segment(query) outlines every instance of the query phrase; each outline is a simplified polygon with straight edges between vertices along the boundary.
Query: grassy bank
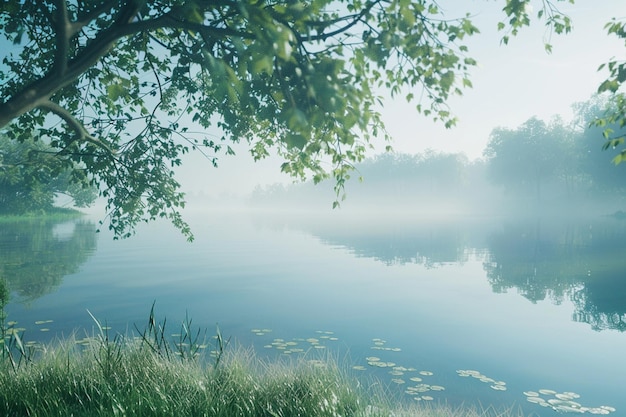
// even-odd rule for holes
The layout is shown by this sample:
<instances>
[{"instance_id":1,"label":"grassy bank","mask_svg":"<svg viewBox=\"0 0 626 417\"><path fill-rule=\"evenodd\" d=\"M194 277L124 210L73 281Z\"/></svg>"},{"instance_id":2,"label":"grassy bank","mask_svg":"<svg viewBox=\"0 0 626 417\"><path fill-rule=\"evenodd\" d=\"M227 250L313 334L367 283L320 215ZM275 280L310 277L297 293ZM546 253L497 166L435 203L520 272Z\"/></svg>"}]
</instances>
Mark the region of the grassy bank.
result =
<instances>
[{"instance_id":1,"label":"grassy bank","mask_svg":"<svg viewBox=\"0 0 626 417\"><path fill-rule=\"evenodd\" d=\"M22 365L16 370L5 361L0 377L0 415L7 416L220 416L270 416L318 416L463 416L496 415L496 413L430 408L398 409L380 395L367 394L331 360L301 360L290 363L269 363L258 360L249 351L239 350L224 357L222 362L216 369L201 362L167 358L144 347L137 341L124 345L120 350L107 348L98 341L83 348L69 340L53 348L47 347L34 362Z\"/></svg>"},{"instance_id":2,"label":"grassy bank","mask_svg":"<svg viewBox=\"0 0 626 417\"><path fill-rule=\"evenodd\" d=\"M518 416L522 414L497 410L454 410L438 406L402 408L382 391L368 392L358 379L328 356L312 358L306 355L297 359L269 362L258 359L250 349L230 348L219 332L207 345L201 331L192 331L191 320L185 320L174 340L167 335L164 322L155 321L153 307L145 330L132 337L110 336L106 328L95 319L96 332L95 336L79 339L75 337L45 345L24 343L18 330L2 326L0 361L0 416L89 416L93 416L264 417L390 417L445 417Z\"/></svg>"},{"instance_id":3,"label":"grassy bank","mask_svg":"<svg viewBox=\"0 0 626 417\"><path fill-rule=\"evenodd\" d=\"M50 220L62 220L71 219L83 216L85 214L75 209L58 207L54 207L45 211L30 212L21 214L0 214L0 224L9 222L13 222L27 220L37 220L41 219Z\"/></svg>"}]
</instances>

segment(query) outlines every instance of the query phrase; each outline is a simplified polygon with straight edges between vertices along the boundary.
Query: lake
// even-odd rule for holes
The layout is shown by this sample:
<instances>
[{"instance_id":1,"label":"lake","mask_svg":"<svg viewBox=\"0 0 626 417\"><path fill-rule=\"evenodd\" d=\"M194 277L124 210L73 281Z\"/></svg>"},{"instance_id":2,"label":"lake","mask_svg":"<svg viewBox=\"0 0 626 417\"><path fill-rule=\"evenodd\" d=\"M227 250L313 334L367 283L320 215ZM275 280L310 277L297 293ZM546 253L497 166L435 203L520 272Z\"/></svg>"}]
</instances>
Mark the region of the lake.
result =
<instances>
[{"instance_id":1,"label":"lake","mask_svg":"<svg viewBox=\"0 0 626 417\"><path fill-rule=\"evenodd\" d=\"M281 213L198 211L187 214L197 240L190 244L166 222L142 225L134 238L114 242L109 232L96 233L97 217L57 223L40 221L0 224L0 274L7 280L13 296L5 312L25 330L25 339L46 341L76 332L92 334L94 324L87 310L114 331L127 334L144 327L153 301L159 318L166 317L170 332L175 333L187 313L195 325L213 332L217 322L224 337L239 345L252 346L260 357L312 356L329 351L348 370L367 384L376 379L403 400L522 407L527 414L552 415L556 412L540 403L566 407L573 400L594 413L626 410L626 398L623 394L626 366L626 221L608 218L572 219L534 218L521 219L479 218L433 219L383 213L356 216L342 211L328 215Z\"/></svg>"}]
</instances>

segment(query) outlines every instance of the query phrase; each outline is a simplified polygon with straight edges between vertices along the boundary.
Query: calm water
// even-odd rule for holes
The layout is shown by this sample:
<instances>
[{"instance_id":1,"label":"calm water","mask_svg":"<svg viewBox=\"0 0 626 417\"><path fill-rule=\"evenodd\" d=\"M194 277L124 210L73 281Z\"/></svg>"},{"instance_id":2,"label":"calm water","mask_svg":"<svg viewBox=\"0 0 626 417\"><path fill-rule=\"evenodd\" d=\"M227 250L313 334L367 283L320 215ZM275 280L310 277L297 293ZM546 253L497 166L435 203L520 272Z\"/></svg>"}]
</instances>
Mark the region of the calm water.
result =
<instances>
[{"instance_id":1,"label":"calm water","mask_svg":"<svg viewBox=\"0 0 626 417\"><path fill-rule=\"evenodd\" d=\"M330 220L321 217L209 212L189 215L197 240L191 245L166 223L142 226L135 238L115 242L107 232L95 235L96 219L55 224L43 222L0 225L0 274L8 280L12 295L7 317L26 329L26 340L47 340L76 330L91 332L93 325L87 310L122 334L143 327L154 300L159 317L167 316L172 334L187 312L195 325L212 330L217 322L223 334L240 344L255 347L259 355L310 355L329 350L358 377L375 376L409 402L414 397L403 391L418 384L437 385L446 389L419 394L450 404L473 403L522 406L526 412L549 416L557 413L527 401L524 392L543 389L580 394L576 401L586 407L615 406L618 415L626 410L626 398L623 393L626 370L626 223L602 218L573 221L534 219L518 221L475 219L439 221L412 219L382 221L382 215L353 219L339 213ZM506 392L493 389L494 383L458 375L458 370L473 370L505 384Z\"/></svg>"}]
</instances>

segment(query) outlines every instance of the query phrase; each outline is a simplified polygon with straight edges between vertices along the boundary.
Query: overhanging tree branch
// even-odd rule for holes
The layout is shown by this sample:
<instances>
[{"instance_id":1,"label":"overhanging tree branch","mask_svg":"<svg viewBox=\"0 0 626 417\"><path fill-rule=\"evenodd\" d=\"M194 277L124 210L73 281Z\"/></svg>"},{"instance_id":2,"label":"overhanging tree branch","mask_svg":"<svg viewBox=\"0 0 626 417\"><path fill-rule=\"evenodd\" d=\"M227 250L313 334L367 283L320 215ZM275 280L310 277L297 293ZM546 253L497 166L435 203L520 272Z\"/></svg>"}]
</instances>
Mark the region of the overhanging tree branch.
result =
<instances>
[{"instance_id":1,"label":"overhanging tree branch","mask_svg":"<svg viewBox=\"0 0 626 417\"><path fill-rule=\"evenodd\" d=\"M139 33L167 28L202 32L211 36L220 38L232 36L250 39L254 39L254 34L238 31L227 28L218 28L181 20L165 14L159 18L128 23L139 12L137 2L131 2L127 9L119 13L114 25L103 31L84 47L81 53L67 63L60 64L63 59L58 53L56 62L64 69L60 77L56 67L46 75L23 88L4 103L0 103L0 129L21 115L45 103L53 94L75 81L86 71L107 54L119 39ZM69 32L64 32L66 37ZM58 44L63 42L57 40Z\"/></svg>"},{"instance_id":2,"label":"overhanging tree branch","mask_svg":"<svg viewBox=\"0 0 626 417\"><path fill-rule=\"evenodd\" d=\"M57 74L61 77L63 76L67 68L67 62L69 50L70 28L70 23L68 14L67 5L65 0L55 0L56 8L56 13L54 21L52 25L54 27L56 34L56 46L54 67Z\"/></svg>"},{"instance_id":3,"label":"overhanging tree branch","mask_svg":"<svg viewBox=\"0 0 626 417\"><path fill-rule=\"evenodd\" d=\"M75 138L71 141L83 141L88 142L106 151L109 155L114 156L114 151L105 143L89 134L89 133L85 128L69 111L57 104L49 100L45 100L38 107L44 110L50 111L58 116L67 123L71 130L73 130L76 134Z\"/></svg>"}]
</instances>

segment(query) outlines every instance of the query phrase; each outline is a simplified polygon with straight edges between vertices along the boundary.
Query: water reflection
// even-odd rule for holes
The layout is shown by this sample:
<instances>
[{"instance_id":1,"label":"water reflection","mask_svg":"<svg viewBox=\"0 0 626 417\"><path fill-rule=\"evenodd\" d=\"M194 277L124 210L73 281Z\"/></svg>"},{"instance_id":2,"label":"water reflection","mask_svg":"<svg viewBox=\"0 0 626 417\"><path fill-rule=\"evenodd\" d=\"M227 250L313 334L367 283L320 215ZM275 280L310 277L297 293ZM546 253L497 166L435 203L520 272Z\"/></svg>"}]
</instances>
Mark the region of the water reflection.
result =
<instances>
[{"instance_id":1,"label":"water reflection","mask_svg":"<svg viewBox=\"0 0 626 417\"><path fill-rule=\"evenodd\" d=\"M373 258L387 265L418 264L431 268L453 263L463 263L478 252L484 251L485 229L491 226L483 219L468 222L463 220L440 220L434 219L424 222L390 216L383 215L375 217L342 218L338 221L328 221L328 219L281 219L293 227L303 229L308 233L318 238L323 243L330 246L339 246L347 249L357 257Z\"/></svg>"},{"instance_id":2,"label":"water reflection","mask_svg":"<svg viewBox=\"0 0 626 417\"><path fill-rule=\"evenodd\" d=\"M31 219L0 223L0 278L5 279L11 292L17 294L23 302L28 303L40 297L53 291L62 283L63 277L76 272L95 250L96 246L96 228L93 222L81 220L57 221L45 219Z\"/></svg>"},{"instance_id":3,"label":"water reflection","mask_svg":"<svg viewBox=\"0 0 626 417\"><path fill-rule=\"evenodd\" d=\"M576 309L572 316L573 320L590 324L594 330L612 329L620 331L626 330L626 282L623 278L624 270L623 256L626 252L626 222L608 218L578 220L532 219L510 221L457 220L444 222L395 219L370 221L366 219L332 222L298 219L286 220L282 217L283 226L289 224L317 237L322 243L347 249L356 256L373 258L387 265L416 263L432 268L451 263L462 264L471 259L482 260L487 279L494 292L502 294L512 289L533 303L546 300L559 304L565 300L572 300Z\"/></svg>"},{"instance_id":4,"label":"water reflection","mask_svg":"<svg viewBox=\"0 0 626 417\"><path fill-rule=\"evenodd\" d=\"M626 331L626 283L623 278L624 271L623 256L626 251L626 224L605 218L591 221L571 223L559 223L538 220L524 223L505 224L500 232L492 234L488 239L489 256L484 265L488 280L495 292L503 292L513 288L530 301L535 302L548 298L558 304L565 298L569 299L576 305L573 320L590 324L594 330L612 329Z\"/></svg>"}]
</instances>

